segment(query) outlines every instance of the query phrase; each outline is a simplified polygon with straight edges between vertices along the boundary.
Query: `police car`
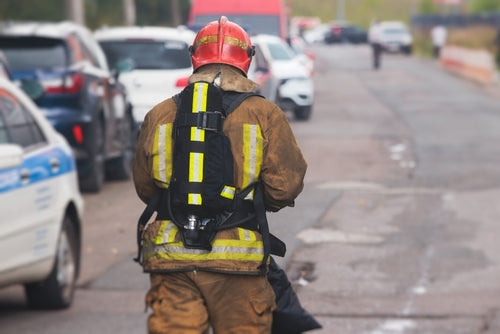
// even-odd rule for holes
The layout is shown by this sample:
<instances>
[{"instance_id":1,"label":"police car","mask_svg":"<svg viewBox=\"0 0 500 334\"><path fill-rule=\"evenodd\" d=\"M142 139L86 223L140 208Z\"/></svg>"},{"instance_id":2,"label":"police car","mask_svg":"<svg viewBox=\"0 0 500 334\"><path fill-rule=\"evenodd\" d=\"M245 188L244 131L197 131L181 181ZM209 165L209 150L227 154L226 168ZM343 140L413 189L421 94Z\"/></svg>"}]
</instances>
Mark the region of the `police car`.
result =
<instances>
[{"instance_id":1,"label":"police car","mask_svg":"<svg viewBox=\"0 0 500 334\"><path fill-rule=\"evenodd\" d=\"M23 284L29 307L47 309L57 309L69 307L72 301L80 264L81 226L81 216L83 208L83 201L78 188L75 160L71 149L64 138L56 132L25 93L6 78L0 76L0 287L15 284Z\"/></svg>"}]
</instances>

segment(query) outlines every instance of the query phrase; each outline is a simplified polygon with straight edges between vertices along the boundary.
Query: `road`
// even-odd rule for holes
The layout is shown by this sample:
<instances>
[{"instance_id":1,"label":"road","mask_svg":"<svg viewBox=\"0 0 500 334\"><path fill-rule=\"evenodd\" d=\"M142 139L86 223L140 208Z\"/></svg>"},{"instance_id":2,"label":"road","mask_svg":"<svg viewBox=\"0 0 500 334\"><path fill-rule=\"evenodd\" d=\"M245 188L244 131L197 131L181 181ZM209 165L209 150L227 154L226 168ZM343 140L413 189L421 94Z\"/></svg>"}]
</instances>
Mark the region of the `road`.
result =
<instances>
[{"instance_id":1,"label":"road","mask_svg":"<svg viewBox=\"0 0 500 334\"><path fill-rule=\"evenodd\" d=\"M398 55L384 55L380 71L371 70L370 52L367 46L330 45L313 47L317 57L315 80L316 102L311 120L304 122L290 121L309 166L304 190L294 207L269 215L272 231L287 242L288 253L279 263L287 268L303 303L323 324L324 329L316 333L370 334L419 333L500 333L496 314L500 307L500 264L497 258L500 248L495 236L500 233L498 200L500 196L499 162L500 158L500 88L480 86L446 72L433 61ZM21 288L15 287L0 290L0 327L2 333L144 333L147 315L144 311L144 293L148 286L147 277L132 260L135 250L135 223L144 205L137 200L131 181L107 183L103 192L97 195L85 195L84 235L82 273L72 308L58 313L26 310Z\"/></svg>"}]
</instances>

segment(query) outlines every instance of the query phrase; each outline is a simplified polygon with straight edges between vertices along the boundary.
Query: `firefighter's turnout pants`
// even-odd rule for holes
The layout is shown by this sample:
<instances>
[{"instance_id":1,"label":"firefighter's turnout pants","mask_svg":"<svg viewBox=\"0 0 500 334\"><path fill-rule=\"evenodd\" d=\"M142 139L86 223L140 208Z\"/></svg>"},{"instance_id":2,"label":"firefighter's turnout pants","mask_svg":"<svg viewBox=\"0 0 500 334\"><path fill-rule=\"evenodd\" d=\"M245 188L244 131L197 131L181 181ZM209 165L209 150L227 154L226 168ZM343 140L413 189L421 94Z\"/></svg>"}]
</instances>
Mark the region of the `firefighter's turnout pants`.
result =
<instances>
[{"instance_id":1,"label":"firefighter's turnout pants","mask_svg":"<svg viewBox=\"0 0 500 334\"><path fill-rule=\"evenodd\" d=\"M271 334L272 313L275 308L275 295L265 275L231 275L200 271L190 271L188 272L177 272L162 274L151 274L151 287L146 297L146 301L152 312L148 320L148 333L153 334L208 334L210 323L215 334Z\"/></svg>"}]
</instances>

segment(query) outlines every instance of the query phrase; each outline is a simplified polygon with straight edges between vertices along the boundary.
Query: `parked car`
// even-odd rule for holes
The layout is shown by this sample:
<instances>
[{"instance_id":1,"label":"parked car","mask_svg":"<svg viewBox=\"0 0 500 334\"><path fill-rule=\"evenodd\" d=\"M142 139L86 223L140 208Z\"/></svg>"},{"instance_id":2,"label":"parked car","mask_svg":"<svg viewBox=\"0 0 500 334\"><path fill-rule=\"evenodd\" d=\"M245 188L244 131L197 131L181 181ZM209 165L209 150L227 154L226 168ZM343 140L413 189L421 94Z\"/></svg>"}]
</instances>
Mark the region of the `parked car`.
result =
<instances>
[{"instance_id":1,"label":"parked car","mask_svg":"<svg viewBox=\"0 0 500 334\"><path fill-rule=\"evenodd\" d=\"M412 49L413 39L407 27L403 22L397 21L381 21L380 24L380 38L382 46L384 51L389 52L399 52L407 54L412 54Z\"/></svg>"},{"instance_id":2,"label":"parked car","mask_svg":"<svg viewBox=\"0 0 500 334\"><path fill-rule=\"evenodd\" d=\"M137 125L141 124L145 115L153 106L167 98L180 92L187 84L189 75L192 73L192 69L189 48L195 37L195 33L189 30L181 28L153 27L114 27L97 30L94 35L100 44L111 67L120 71L129 64L129 68L120 74L119 79L126 87L128 91L134 119Z\"/></svg>"},{"instance_id":3,"label":"parked car","mask_svg":"<svg viewBox=\"0 0 500 334\"><path fill-rule=\"evenodd\" d=\"M298 36L292 36L287 39L289 45L290 45L291 49L294 53L296 58L301 62L303 66L307 69L309 76L312 76L314 73L314 66L316 57L314 52L307 50L306 43L302 37Z\"/></svg>"},{"instance_id":4,"label":"parked car","mask_svg":"<svg viewBox=\"0 0 500 334\"><path fill-rule=\"evenodd\" d=\"M280 79L275 75L273 75L270 61L264 54L261 49L259 45L254 43L255 53L250 64L249 69L247 74L249 79L250 79L260 85L256 92L265 97L269 100L276 103L277 101L277 95L279 88L280 83Z\"/></svg>"},{"instance_id":5,"label":"parked car","mask_svg":"<svg viewBox=\"0 0 500 334\"><path fill-rule=\"evenodd\" d=\"M326 35L330 30L331 29L329 24L321 24L317 26L316 27L305 30L302 34L303 37L306 42L306 43L311 44L324 43L325 41L325 37Z\"/></svg>"},{"instance_id":6,"label":"parked car","mask_svg":"<svg viewBox=\"0 0 500 334\"><path fill-rule=\"evenodd\" d=\"M36 79L42 84L45 93L34 101L50 122L68 141L75 153L81 190L97 192L101 189L106 175L111 178L126 179L131 176L131 161L133 157L133 133L134 126L125 88L119 83L109 70L104 54L89 30L84 27L69 22L49 23L10 23L0 27L0 48L4 53L8 60L13 80Z\"/></svg>"},{"instance_id":7,"label":"parked car","mask_svg":"<svg viewBox=\"0 0 500 334\"><path fill-rule=\"evenodd\" d=\"M0 78L0 269L0 286L23 284L29 306L37 308L56 309L69 307L72 303L74 290L80 267L81 227L81 218L83 207L83 201L79 191L75 160L73 152L64 137L54 130L32 100L19 89L16 85L5 78Z\"/></svg>"},{"instance_id":8,"label":"parked car","mask_svg":"<svg viewBox=\"0 0 500 334\"><path fill-rule=\"evenodd\" d=\"M299 60L286 42L277 36L269 35L258 35L252 37L252 43L258 47L270 65L269 71L272 77L279 82L274 96L266 97L277 104L285 111L292 111L297 119L302 120L306 120L310 117L314 101L314 87L312 79L307 70Z\"/></svg>"},{"instance_id":9,"label":"parked car","mask_svg":"<svg viewBox=\"0 0 500 334\"><path fill-rule=\"evenodd\" d=\"M339 43L347 43L356 44L367 43L367 31L360 27L351 23L343 22L341 23L334 23L330 25L330 29L326 33L324 37L324 42L328 44Z\"/></svg>"}]
</instances>

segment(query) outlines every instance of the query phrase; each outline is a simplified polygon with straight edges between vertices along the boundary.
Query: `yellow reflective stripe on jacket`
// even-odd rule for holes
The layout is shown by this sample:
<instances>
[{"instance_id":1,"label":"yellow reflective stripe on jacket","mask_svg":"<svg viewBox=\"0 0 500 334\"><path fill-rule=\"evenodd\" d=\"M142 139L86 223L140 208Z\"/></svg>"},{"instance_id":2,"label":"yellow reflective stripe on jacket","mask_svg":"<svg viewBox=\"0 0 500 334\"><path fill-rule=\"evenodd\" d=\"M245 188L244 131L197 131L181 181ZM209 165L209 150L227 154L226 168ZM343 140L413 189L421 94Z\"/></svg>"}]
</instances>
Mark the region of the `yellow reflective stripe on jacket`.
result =
<instances>
[{"instance_id":1,"label":"yellow reflective stripe on jacket","mask_svg":"<svg viewBox=\"0 0 500 334\"><path fill-rule=\"evenodd\" d=\"M171 243L175 241L175 237L177 233L178 230L175 224L168 220L164 221L162 221L162 223L159 229L155 242L157 244Z\"/></svg>"},{"instance_id":2,"label":"yellow reflective stripe on jacket","mask_svg":"<svg viewBox=\"0 0 500 334\"><path fill-rule=\"evenodd\" d=\"M168 187L172 173L172 123L158 125L156 128L152 152L153 162L153 176L155 180L160 181L163 187L168 188Z\"/></svg>"},{"instance_id":3,"label":"yellow reflective stripe on jacket","mask_svg":"<svg viewBox=\"0 0 500 334\"><path fill-rule=\"evenodd\" d=\"M263 139L260 126L255 124L243 124L243 154L244 155L242 189L253 183L259 178L262 161L263 149Z\"/></svg>"},{"instance_id":4,"label":"yellow reflective stripe on jacket","mask_svg":"<svg viewBox=\"0 0 500 334\"><path fill-rule=\"evenodd\" d=\"M198 261L211 260L232 260L255 261L262 261L263 255L263 242L258 240L254 231L238 228L238 236L239 240L229 239L215 239L212 244L212 251L196 249L189 249L184 247L182 241L175 241L176 237L179 232L178 227L172 222L167 220L161 222L161 225L152 244L146 240L144 245L143 252L145 258L158 257L163 259L176 260L194 260Z\"/></svg>"},{"instance_id":5,"label":"yellow reflective stripe on jacket","mask_svg":"<svg viewBox=\"0 0 500 334\"><path fill-rule=\"evenodd\" d=\"M249 230L241 228L238 231L240 240L253 241L257 240L256 239L256 236L254 231Z\"/></svg>"},{"instance_id":6,"label":"yellow reflective stripe on jacket","mask_svg":"<svg viewBox=\"0 0 500 334\"><path fill-rule=\"evenodd\" d=\"M211 251L196 249L188 249L183 247L182 243L172 244L156 245L152 247L144 247L144 258L158 257L164 259L179 261L184 261L188 260L193 261L222 260L232 260L253 261L260 262L263 258L263 249L257 247L251 248L247 247L229 246L213 246Z\"/></svg>"}]
</instances>

